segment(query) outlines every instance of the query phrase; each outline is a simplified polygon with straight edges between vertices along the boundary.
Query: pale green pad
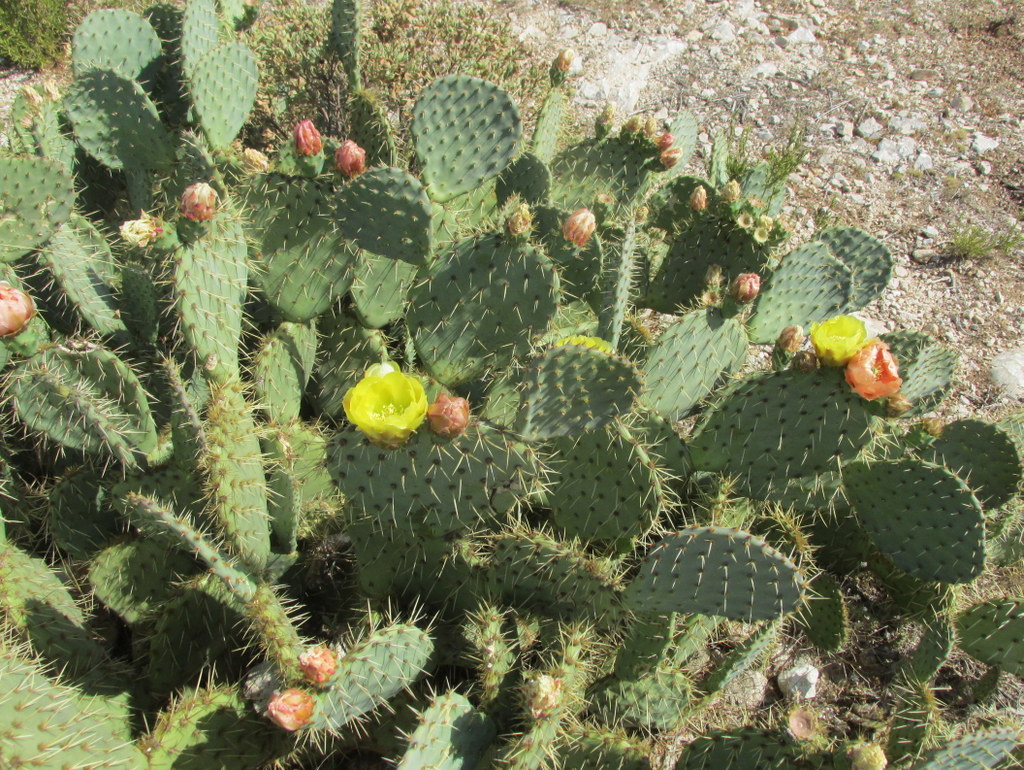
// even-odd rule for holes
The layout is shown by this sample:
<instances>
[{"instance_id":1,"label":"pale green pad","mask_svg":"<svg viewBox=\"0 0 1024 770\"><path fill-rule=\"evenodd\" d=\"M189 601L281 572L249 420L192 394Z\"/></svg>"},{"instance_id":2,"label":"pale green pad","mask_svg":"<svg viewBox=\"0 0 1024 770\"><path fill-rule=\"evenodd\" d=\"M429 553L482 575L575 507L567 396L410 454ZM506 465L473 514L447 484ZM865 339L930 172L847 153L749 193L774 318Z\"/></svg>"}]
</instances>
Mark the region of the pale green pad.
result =
<instances>
[{"instance_id":1,"label":"pale green pad","mask_svg":"<svg viewBox=\"0 0 1024 770\"><path fill-rule=\"evenodd\" d=\"M1024 598L1005 598L975 604L957 618L956 623L961 649L979 660L1019 676L1024 675Z\"/></svg>"}]
</instances>

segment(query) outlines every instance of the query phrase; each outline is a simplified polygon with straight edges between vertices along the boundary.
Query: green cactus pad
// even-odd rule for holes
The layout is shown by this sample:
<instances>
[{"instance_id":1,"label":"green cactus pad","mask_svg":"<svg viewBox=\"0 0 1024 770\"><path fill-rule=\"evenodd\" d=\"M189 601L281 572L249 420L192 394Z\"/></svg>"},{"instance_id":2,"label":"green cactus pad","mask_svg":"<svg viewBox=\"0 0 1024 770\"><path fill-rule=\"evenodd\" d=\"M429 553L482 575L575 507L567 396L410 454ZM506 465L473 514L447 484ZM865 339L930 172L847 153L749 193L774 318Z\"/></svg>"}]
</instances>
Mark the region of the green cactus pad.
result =
<instances>
[{"instance_id":1,"label":"green cactus pad","mask_svg":"<svg viewBox=\"0 0 1024 770\"><path fill-rule=\"evenodd\" d=\"M632 551L635 541L649 530L667 502L662 474L638 442L625 428L614 425L565 437L554 441L547 465L552 472L553 481L548 488L547 501L554 522L568 537L587 542L614 543L616 550Z\"/></svg>"},{"instance_id":2,"label":"green cactus pad","mask_svg":"<svg viewBox=\"0 0 1024 770\"><path fill-rule=\"evenodd\" d=\"M595 235L581 248L570 242L563 236L562 227L571 212L547 206L539 206L534 209L533 233L543 246L546 253L558 270L560 289L567 299L590 300L598 290L604 258L604 250L601 238Z\"/></svg>"},{"instance_id":3,"label":"green cactus pad","mask_svg":"<svg viewBox=\"0 0 1024 770\"><path fill-rule=\"evenodd\" d=\"M328 469L340 489L352 503L383 525L393 523L401 527L424 526L440 534L473 528L492 516L492 501L498 505L503 499L499 492L510 489L525 489L537 472L532 454L508 434L476 423L455 439L443 439L425 428L415 433L404 446L389 450L374 446L357 430L340 431L331 441L328 448Z\"/></svg>"},{"instance_id":4,"label":"green cactus pad","mask_svg":"<svg viewBox=\"0 0 1024 770\"><path fill-rule=\"evenodd\" d=\"M911 657L902 663L900 675L911 681L922 682L932 682L940 670L948 661L957 642L954 626L948 614L936 614L926 619L920 640Z\"/></svg>"},{"instance_id":5,"label":"green cactus pad","mask_svg":"<svg viewBox=\"0 0 1024 770\"><path fill-rule=\"evenodd\" d=\"M786 325L798 324L807 329L812 322L821 322L842 313L848 306L852 290L852 276L849 268L833 256L824 244L809 241L783 256L781 264L769 278L756 301L754 313L749 322L750 338L757 343L773 343Z\"/></svg>"},{"instance_id":6,"label":"green cactus pad","mask_svg":"<svg viewBox=\"0 0 1024 770\"><path fill-rule=\"evenodd\" d=\"M66 123L61 102L46 99L40 104L30 102L25 91L21 91L14 97L8 117L6 129L12 156L37 156L51 159L59 163L63 169L70 171L74 162L75 146L66 133Z\"/></svg>"},{"instance_id":7,"label":"green cactus pad","mask_svg":"<svg viewBox=\"0 0 1024 770\"><path fill-rule=\"evenodd\" d=\"M781 734L777 735L747 727L731 732L715 731L702 736L688 745L674 766L674 770L769 770L792 770L797 767L798 751L789 745Z\"/></svg>"},{"instance_id":8,"label":"green cactus pad","mask_svg":"<svg viewBox=\"0 0 1024 770\"><path fill-rule=\"evenodd\" d=\"M425 710L419 714L416 728L409 737L409 746L396 766L398 770L472 770L494 737L496 731L492 722L473 707L465 697L455 692L436 696Z\"/></svg>"},{"instance_id":9,"label":"green cactus pad","mask_svg":"<svg viewBox=\"0 0 1024 770\"><path fill-rule=\"evenodd\" d=\"M417 265L425 263L431 248L431 205L423 186L414 178L405 172L394 168L375 168L365 172L345 186L337 195L337 204L334 215L340 231L362 249L371 253Z\"/></svg>"},{"instance_id":10,"label":"green cactus pad","mask_svg":"<svg viewBox=\"0 0 1024 770\"><path fill-rule=\"evenodd\" d=\"M796 617L797 622L810 642L819 649L825 652L836 652L847 643L850 633L848 612L838 583L829 573L820 573L814 579L810 587L813 592L808 601Z\"/></svg>"},{"instance_id":11,"label":"green cactus pad","mask_svg":"<svg viewBox=\"0 0 1024 770\"><path fill-rule=\"evenodd\" d=\"M974 605L957 617L956 624L961 648L970 655L984 662L1019 676L1024 674L1024 598L1006 598L982 602Z\"/></svg>"},{"instance_id":12,"label":"green cactus pad","mask_svg":"<svg viewBox=\"0 0 1024 770\"><path fill-rule=\"evenodd\" d=\"M418 269L415 265L386 256L378 256L365 251L359 251L352 268L352 278L350 294L354 311L362 324L375 329L384 327L400 318L406 310L406 300L418 276Z\"/></svg>"},{"instance_id":13,"label":"green cactus pad","mask_svg":"<svg viewBox=\"0 0 1024 770\"><path fill-rule=\"evenodd\" d=\"M689 443L695 467L699 470L714 471L737 477L742 494L762 499L792 477L816 475L835 468L837 459L853 457L868 440L868 429L873 413L872 405L850 390L838 370L821 370L808 374L790 371L757 375L741 382L731 389Z\"/></svg>"},{"instance_id":14,"label":"green cactus pad","mask_svg":"<svg viewBox=\"0 0 1024 770\"><path fill-rule=\"evenodd\" d=\"M89 70L77 76L68 91L65 102L67 112L80 145L95 158L111 169L158 169L171 163L174 157L174 146L171 134L161 121L156 106L138 82L105 70Z\"/></svg>"},{"instance_id":15,"label":"green cactus pad","mask_svg":"<svg viewBox=\"0 0 1024 770\"><path fill-rule=\"evenodd\" d=\"M559 748L559 758L562 770L592 770L597 767L606 770L649 770L650 766L648 759L651 753L649 747L635 737L628 735L622 730L610 731L598 729L585 724L573 729L574 741L572 745Z\"/></svg>"},{"instance_id":16,"label":"green cactus pad","mask_svg":"<svg viewBox=\"0 0 1024 770\"><path fill-rule=\"evenodd\" d=\"M671 668L659 667L653 671L631 678L610 680L589 693L591 708L604 723L619 725L623 724L655 730L670 731L678 727L692 701L692 684L685 673Z\"/></svg>"},{"instance_id":17,"label":"green cactus pad","mask_svg":"<svg viewBox=\"0 0 1024 770\"><path fill-rule=\"evenodd\" d=\"M9 262L22 256L46 241L59 226L71 216L75 193L73 181L60 164L46 158L28 158L0 157L0 251L0 262Z\"/></svg>"},{"instance_id":18,"label":"green cactus pad","mask_svg":"<svg viewBox=\"0 0 1024 770\"><path fill-rule=\"evenodd\" d=\"M70 220L58 229L44 249L40 251L39 257L56 279L62 291L63 298L92 329L102 335L115 335L128 331L121 319L114 288L116 267L107 242L87 218L74 213Z\"/></svg>"},{"instance_id":19,"label":"green cactus pad","mask_svg":"<svg viewBox=\"0 0 1024 770\"><path fill-rule=\"evenodd\" d=\"M207 52L191 69L189 80L189 92L193 100L204 135L212 149L224 149L230 145L247 119L254 103L259 77L256 57L248 47L239 42L226 42Z\"/></svg>"},{"instance_id":20,"label":"green cactus pad","mask_svg":"<svg viewBox=\"0 0 1024 770\"><path fill-rule=\"evenodd\" d=\"M139 624L165 601L174 583L190 576L198 570L196 563L188 554L176 549L167 549L163 543L153 539L144 539L110 546L99 553L90 564L88 578L96 597L130 624Z\"/></svg>"},{"instance_id":21,"label":"green cactus pad","mask_svg":"<svg viewBox=\"0 0 1024 770\"><path fill-rule=\"evenodd\" d=\"M968 419L952 422L943 427L941 434L924 453L927 459L944 466L963 479L974 492L986 509L992 510L1004 504L1015 495L1022 476L1021 463L1014 443L1006 433L995 425L978 420Z\"/></svg>"},{"instance_id":22,"label":"green cactus pad","mask_svg":"<svg viewBox=\"0 0 1024 770\"><path fill-rule=\"evenodd\" d=\"M653 167L661 168L657 161L658 151L652 141L641 135L618 135L602 140L586 140L559 153L549 162L552 175L551 201L563 209L573 211L581 207L593 208L599 194L610 194L614 200L616 213L620 213L642 194L649 181L648 173Z\"/></svg>"},{"instance_id":23,"label":"green cactus pad","mask_svg":"<svg viewBox=\"0 0 1024 770\"><path fill-rule=\"evenodd\" d=\"M807 584L795 563L760 538L740 530L714 526L702 528L688 528L668 535L649 551L638 574L626 589L624 600L633 611L654 613L689 612L718 616L750 623L760 620L772 620L796 610L806 598Z\"/></svg>"},{"instance_id":24,"label":"green cactus pad","mask_svg":"<svg viewBox=\"0 0 1024 770\"><path fill-rule=\"evenodd\" d=\"M19 418L30 427L45 434L53 441L68 447L115 458L131 467L157 446L157 431L143 387L133 371L112 352L82 343L74 347L49 347L22 363L13 371L6 391Z\"/></svg>"},{"instance_id":25,"label":"green cactus pad","mask_svg":"<svg viewBox=\"0 0 1024 770\"><path fill-rule=\"evenodd\" d=\"M946 397L956 376L958 355L950 349L938 345L926 335L914 332L898 331L880 336L882 340L889 344L892 354L896 359L903 382L900 393L912 403L912 408L904 414L904 418L920 417L933 409Z\"/></svg>"},{"instance_id":26,"label":"green cactus pad","mask_svg":"<svg viewBox=\"0 0 1024 770\"><path fill-rule=\"evenodd\" d=\"M570 92L565 88L554 86L548 92L540 109L530 144L532 152L537 159L545 162L550 161L558 148L559 142L562 137L563 123L569 102Z\"/></svg>"},{"instance_id":27,"label":"green cactus pad","mask_svg":"<svg viewBox=\"0 0 1024 770\"><path fill-rule=\"evenodd\" d=\"M336 308L318 319L317 328L319 339L315 377L314 398L321 411L326 415L339 420L344 418L343 399L346 392L360 380L368 367L389 357L384 335L376 329L367 329L342 310Z\"/></svg>"},{"instance_id":28,"label":"green cactus pad","mask_svg":"<svg viewBox=\"0 0 1024 770\"><path fill-rule=\"evenodd\" d=\"M186 6L181 24L180 48L182 68L188 80L192 80L196 69L207 54L218 46L220 28L215 0L191 0Z\"/></svg>"},{"instance_id":29,"label":"green cactus pad","mask_svg":"<svg viewBox=\"0 0 1024 770\"><path fill-rule=\"evenodd\" d=\"M200 361L218 376L232 375L238 371L238 348L243 319L243 301L246 295L248 271L247 248L242 228L236 221L224 219L215 222L212 231L202 238L178 249L174 277L177 310L183 335Z\"/></svg>"},{"instance_id":30,"label":"green cactus pad","mask_svg":"<svg viewBox=\"0 0 1024 770\"><path fill-rule=\"evenodd\" d=\"M845 311L850 312L862 309L880 296L887 286L891 277L893 262L891 252L880 240L858 228L850 227L832 227L815 234L813 240L824 243L836 258L846 265L852 273L852 293Z\"/></svg>"},{"instance_id":31,"label":"green cactus pad","mask_svg":"<svg viewBox=\"0 0 1024 770\"><path fill-rule=\"evenodd\" d=\"M710 394L724 378L737 372L747 358L747 336L738 320L724 318L716 308L694 310L682 316L662 333L649 350L646 363L642 368L644 375L644 390L641 397L641 404L670 421L681 419L702 399Z\"/></svg>"},{"instance_id":32,"label":"green cactus pad","mask_svg":"<svg viewBox=\"0 0 1024 770\"><path fill-rule=\"evenodd\" d=\"M498 204L503 205L516 194L523 202L532 205L542 205L547 203L551 182L551 175L543 161L534 154L524 153L505 168L498 177L495 188Z\"/></svg>"},{"instance_id":33,"label":"green cactus pad","mask_svg":"<svg viewBox=\"0 0 1024 770\"><path fill-rule=\"evenodd\" d=\"M179 770L183 768L216 767L222 770L250 770L282 757L294 748L294 738L283 731L268 729L266 721L258 716L235 692L223 687L191 689L173 701L158 717L152 730L143 740L147 753L149 770Z\"/></svg>"},{"instance_id":34,"label":"green cactus pad","mask_svg":"<svg viewBox=\"0 0 1024 770\"><path fill-rule=\"evenodd\" d=\"M410 624L398 623L371 631L349 647L337 663L337 669L328 688L315 694L316 704L310 729L338 732L346 725L373 709L377 708L404 689L408 688L428 667L434 651L434 643L426 632Z\"/></svg>"},{"instance_id":35,"label":"green cactus pad","mask_svg":"<svg viewBox=\"0 0 1024 770\"><path fill-rule=\"evenodd\" d=\"M285 322L265 338L253 362L254 383L257 401L270 420L279 423L288 423L298 418L301 401L313 365L317 344L316 332L311 325Z\"/></svg>"},{"instance_id":36,"label":"green cactus pad","mask_svg":"<svg viewBox=\"0 0 1024 770\"><path fill-rule=\"evenodd\" d=\"M1024 743L1024 733L1018 728L1009 727L1005 728L992 728L968 734L932 752L919 763L913 766L913 770L993 770L1001 765L1013 755L1018 746Z\"/></svg>"},{"instance_id":37,"label":"green cactus pad","mask_svg":"<svg viewBox=\"0 0 1024 770\"><path fill-rule=\"evenodd\" d=\"M704 178L691 176L678 176L657 189L649 200L650 224L674 235L691 228L696 221L717 209L719 205L718 193L714 190L710 182ZM690 200L694 192L701 187L705 190L707 197L707 208L702 211L694 211L691 207Z\"/></svg>"},{"instance_id":38,"label":"green cactus pad","mask_svg":"<svg viewBox=\"0 0 1024 770\"><path fill-rule=\"evenodd\" d=\"M779 178L777 174L773 174L772 169L766 161L757 164L744 175L740 182L743 197L758 211L770 216L775 216L780 212L785 201L787 188L785 177Z\"/></svg>"},{"instance_id":39,"label":"green cactus pad","mask_svg":"<svg viewBox=\"0 0 1024 770\"><path fill-rule=\"evenodd\" d=\"M107 70L130 80L134 79L144 83L151 81L156 74L162 55L161 44L156 32L147 20L135 13L120 9L102 9L89 14L76 28L72 42L72 62L76 76L82 75L90 69Z\"/></svg>"},{"instance_id":40,"label":"green cactus pad","mask_svg":"<svg viewBox=\"0 0 1024 770\"><path fill-rule=\"evenodd\" d=\"M272 305L288 320L299 323L312 319L324 311L350 287L352 267L357 257L355 250L342 243L332 218L333 193L327 186L316 181L268 176L260 180L248 193L246 201L250 209L249 217L254 223L258 255L263 268L254 275Z\"/></svg>"},{"instance_id":41,"label":"green cactus pad","mask_svg":"<svg viewBox=\"0 0 1024 770\"><path fill-rule=\"evenodd\" d=\"M492 83L466 75L451 75L437 80L421 92L414 106L411 129L425 184L432 201L444 202L473 189L500 173L512 158L521 134L521 124L518 110L506 92Z\"/></svg>"},{"instance_id":42,"label":"green cactus pad","mask_svg":"<svg viewBox=\"0 0 1024 770\"><path fill-rule=\"evenodd\" d=\"M395 166L400 162L394 132L388 119L387 110L376 95L366 90L359 90L349 95L348 106L349 138L366 151L366 166Z\"/></svg>"},{"instance_id":43,"label":"green cactus pad","mask_svg":"<svg viewBox=\"0 0 1024 770\"><path fill-rule=\"evenodd\" d=\"M114 511L105 501L107 494L99 473L87 468L79 468L67 474L57 481L49 495L47 515L47 527L55 543L70 556L75 559L86 559L115 537L124 532L124 527Z\"/></svg>"},{"instance_id":44,"label":"green cactus pad","mask_svg":"<svg viewBox=\"0 0 1024 770\"><path fill-rule=\"evenodd\" d=\"M849 464L842 470L846 495L876 547L898 567L916 578L944 583L966 583L980 575L984 567L984 516L980 504L968 486L959 478L943 467L912 459L873 463L858 462Z\"/></svg>"},{"instance_id":45,"label":"green cactus pad","mask_svg":"<svg viewBox=\"0 0 1024 770\"><path fill-rule=\"evenodd\" d=\"M675 166L665 172L669 179L682 173L694 152L698 140L699 126L696 116L691 112L684 110L676 114L669 127L669 132L675 138L671 148L681 150L681 156Z\"/></svg>"},{"instance_id":46,"label":"green cactus pad","mask_svg":"<svg viewBox=\"0 0 1024 770\"><path fill-rule=\"evenodd\" d=\"M489 368L498 368L508 363L514 355L527 352L534 337L543 332L555 314L559 283L550 261L534 247L505 242L498 234L462 240L452 257L435 266L428 280L413 292L407 322L420 360L431 375L451 386L477 378Z\"/></svg>"},{"instance_id":47,"label":"green cactus pad","mask_svg":"<svg viewBox=\"0 0 1024 770\"><path fill-rule=\"evenodd\" d=\"M331 28L328 41L334 53L341 62L348 78L349 90L360 89L361 76L359 39L363 13L361 0L333 0L331 14Z\"/></svg>"},{"instance_id":48,"label":"green cactus pad","mask_svg":"<svg viewBox=\"0 0 1024 770\"><path fill-rule=\"evenodd\" d=\"M597 428L630 411L641 388L638 371L627 359L581 345L565 344L551 347L536 355L524 375L525 385L521 393L516 429L528 441L546 440Z\"/></svg>"}]
</instances>

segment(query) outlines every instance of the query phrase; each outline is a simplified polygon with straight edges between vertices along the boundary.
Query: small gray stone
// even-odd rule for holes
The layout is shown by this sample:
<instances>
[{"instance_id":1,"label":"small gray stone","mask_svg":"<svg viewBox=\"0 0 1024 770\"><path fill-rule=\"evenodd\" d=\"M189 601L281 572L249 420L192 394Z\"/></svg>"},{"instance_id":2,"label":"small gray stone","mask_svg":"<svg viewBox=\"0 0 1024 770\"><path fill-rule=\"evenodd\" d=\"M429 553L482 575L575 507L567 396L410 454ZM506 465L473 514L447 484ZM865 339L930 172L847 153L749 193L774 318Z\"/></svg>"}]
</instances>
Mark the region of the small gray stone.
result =
<instances>
[{"instance_id":1,"label":"small gray stone","mask_svg":"<svg viewBox=\"0 0 1024 770\"><path fill-rule=\"evenodd\" d=\"M869 140L879 138L882 134L885 127L879 122L873 118L868 118L860 123L856 129L857 135Z\"/></svg>"},{"instance_id":2,"label":"small gray stone","mask_svg":"<svg viewBox=\"0 0 1024 770\"><path fill-rule=\"evenodd\" d=\"M992 382L1003 389L1007 395L1012 398L1024 400L1024 347L1018 347L1003 352L993 358L990 365L990 378Z\"/></svg>"},{"instance_id":3,"label":"small gray stone","mask_svg":"<svg viewBox=\"0 0 1024 770\"><path fill-rule=\"evenodd\" d=\"M789 43L794 44L808 44L817 42L816 36L814 34L810 29L803 27L799 27L785 36Z\"/></svg>"},{"instance_id":4,"label":"small gray stone","mask_svg":"<svg viewBox=\"0 0 1024 770\"><path fill-rule=\"evenodd\" d=\"M926 152L920 151L914 161L913 166L916 171L925 172L933 170L934 164L932 157Z\"/></svg>"},{"instance_id":5,"label":"small gray stone","mask_svg":"<svg viewBox=\"0 0 1024 770\"><path fill-rule=\"evenodd\" d=\"M913 70L910 74L910 79L916 81L922 82L935 80L938 78L938 74L935 70L922 68Z\"/></svg>"},{"instance_id":6,"label":"small gray stone","mask_svg":"<svg viewBox=\"0 0 1024 770\"><path fill-rule=\"evenodd\" d=\"M810 699L815 697L820 674L819 670L811 664L805 663L794 666L778 675L777 680L780 690L787 699L796 700Z\"/></svg>"},{"instance_id":7,"label":"small gray stone","mask_svg":"<svg viewBox=\"0 0 1024 770\"><path fill-rule=\"evenodd\" d=\"M737 37L735 27L729 20L724 20L713 28L710 34L711 38L721 42L726 43L735 41Z\"/></svg>"},{"instance_id":8,"label":"small gray stone","mask_svg":"<svg viewBox=\"0 0 1024 770\"><path fill-rule=\"evenodd\" d=\"M608 28L606 24L602 22L594 22L589 29L587 35L593 37L602 37L608 34Z\"/></svg>"},{"instance_id":9,"label":"small gray stone","mask_svg":"<svg viewBox=\"0 0 1024 770\"><path fill-rule=\"evenodd\" d=\"M933 249L925 249L923 248L912 251L910 256L912 261L919 264L927 264L935 260L938 255L937 251Z\"/></svg>"},{"instance_id":10,"label":"small gray stone","mask_svg":"<svg viewBox=\"0 0 1024 770\"><path fill-rule=\"evenodd\" d=\"M743 672L725 687L722 693L724 697L745 711L751 711L760 706L764 698L769 682L767 676L759 670L748 670Z\"/></svg>"},{"instance_id":11,"label":"small gray stone","mask_svg":"<svg viewBox=\"0 0 1024 770\"><path fill-rule=\"evenodd\" d=\"M971 147L974 151L980 154L996 149L999 145L999 141L993 138L986 136L979 132L975 132Z\"/></svg>"},{"instance_id":12,"label":"small gray stone","mask_svg":"<svg viewBox=\"0 0 1024 770\"><path fill-rule=\"evenodd\" d=\"M839 122L836 127L836 135L839 137L848 139L853 137L855 130L855 126L853 122L844 120Z\"/></svg>"},{"instance_id":13,"label":"small gray stone","mask_svg":"<svg viewBox=\"0 0 1024 770\"><path fill-rule=\"evenodd\" d=\"M901 160L901 156L898 143L890 139L883 139L878 145L875 152L872 154L872 158L878 162L889 165L896 164Z\"/></svg>"},{"instance_id":14,"label":"small gray stone","mask_svg":"<svg viewBox=\"0 0 1024 770\"><path fill-rule=\"evenodd\" d=\"M920 232L924 236L928 238L934 239L938 238L940 234L939 230L935 227L931 225L927 225L922 228Z\"/></svg>"},{"instance_id":15,"label":"small gray stone","mask_svg":"<svg viewBox=\"0 0 1024 770\"><path fill-rule=\"evenodd\" d=\"M964 95L958 95L951 100L950 107L955 110L962 112L969 112L974 106L974 102L971 97Z\"/></svg>"},{"instance_id":16,"label":"small gray stone","mask_svg":"<svg viewBox=\"0 0 1024 770\"><path fill-rule=\"evenodd\" d=\"M910 135L922 132L927 128L926 122L916 117L898 117L892 119L889 123L890 129L900 134L906 135Z\"/></svg>"}]
</instances>

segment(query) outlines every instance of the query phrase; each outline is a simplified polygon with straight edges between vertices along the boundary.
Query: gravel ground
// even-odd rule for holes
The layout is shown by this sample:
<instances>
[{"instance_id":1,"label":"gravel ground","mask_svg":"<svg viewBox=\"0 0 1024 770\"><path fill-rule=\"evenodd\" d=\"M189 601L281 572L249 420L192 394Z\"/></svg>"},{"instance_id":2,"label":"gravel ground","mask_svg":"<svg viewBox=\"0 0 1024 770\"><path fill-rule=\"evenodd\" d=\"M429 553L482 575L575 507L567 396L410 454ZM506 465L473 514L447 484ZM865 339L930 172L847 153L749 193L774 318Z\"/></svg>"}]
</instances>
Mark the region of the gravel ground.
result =
<instances>
[{"instance_id":1,"label":"gravel ground","mask_svg":"<svg viewBox=\"0 0 1024 770\"><path fill-rule=\"evenodd\" d=\"M595 0L561 3L544 0L487 0L487 4L520 38L546 58L566 46L577 49L577 104L582 121L588 122L607 101L615 102L620 117L642 112L666 119L681 107L693 112L704 129L692 167L698 172L714 133L733 124L748 130L751 148L782 145L794 127L806 127L808 156L792 183L788 215L804 239L823 221L857 225L882 238L893 251L897 267L890 291L865 313L881 327L924 331L960 352L963 369L942 416L995 415L1021 403L988 379L994 355L1024 346L1024 253L1021 246L980 259L952 259L945 249L959 228L975 227L1000 235L1024 228L1024 3L996 0L967 5L955 0L776 0L692 0L670 4ZM0 118L17 89L39 77L11 70L0 73Z\"/></svg>"}]
</instances>

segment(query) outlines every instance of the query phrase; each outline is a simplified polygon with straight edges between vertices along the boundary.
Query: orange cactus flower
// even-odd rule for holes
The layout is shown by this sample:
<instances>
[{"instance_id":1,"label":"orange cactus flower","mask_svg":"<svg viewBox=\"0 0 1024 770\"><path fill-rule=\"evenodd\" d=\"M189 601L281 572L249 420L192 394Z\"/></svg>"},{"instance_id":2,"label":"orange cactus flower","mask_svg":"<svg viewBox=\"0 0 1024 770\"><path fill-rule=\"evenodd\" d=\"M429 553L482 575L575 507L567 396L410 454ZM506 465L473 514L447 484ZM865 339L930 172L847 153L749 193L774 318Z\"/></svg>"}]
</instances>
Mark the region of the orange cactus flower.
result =
<instances>
[{"instance_id":1,"label":"orange cactus flower","mask_svg":"<svg viewBox=\"0 0 1024 770\"><path fill-rule=\"evenodd\" d=\"M857 393L868 401L897 394L902 386L902 380L899 375L897 362L891 353L887 344L879 340L873 340L863 347L848 361L845 371L845 379Z\"/></svg>"}]
</instances>

